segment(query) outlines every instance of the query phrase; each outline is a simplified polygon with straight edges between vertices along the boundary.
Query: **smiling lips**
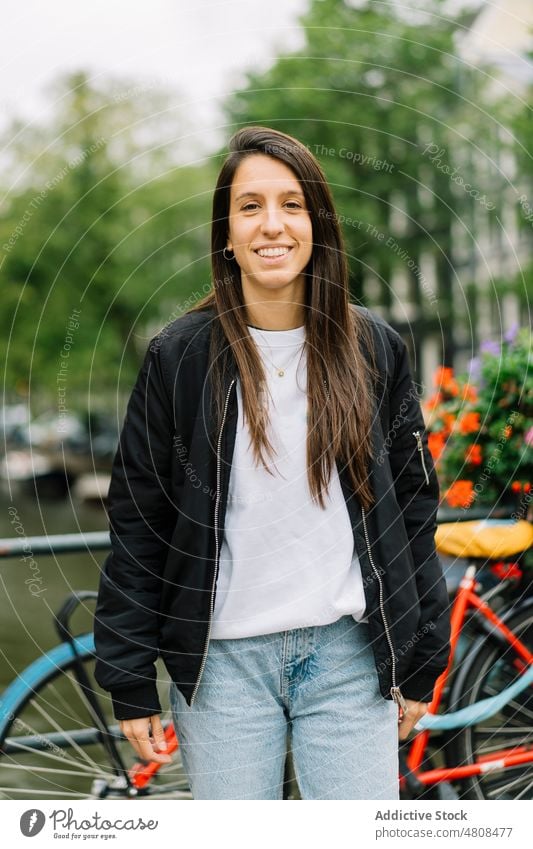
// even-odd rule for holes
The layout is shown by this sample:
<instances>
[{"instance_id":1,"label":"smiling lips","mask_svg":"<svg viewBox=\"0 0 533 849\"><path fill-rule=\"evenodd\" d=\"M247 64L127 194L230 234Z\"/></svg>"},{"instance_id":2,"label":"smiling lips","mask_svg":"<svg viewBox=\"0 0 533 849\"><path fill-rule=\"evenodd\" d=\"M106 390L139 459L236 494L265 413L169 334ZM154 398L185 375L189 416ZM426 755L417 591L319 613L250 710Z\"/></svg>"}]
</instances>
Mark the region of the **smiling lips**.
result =
<instances>
[{"instance_id":1,"label":"smiling lips","mask_svg":"<svg viewBox=\"0 0 533 849\"><path fill-rule=\"evenodd\" d=\"M280 260L287 256L292 251L292 246L280 246L276 247L268 247L256 249L255 253L263 259L268 260Z\"/></svg>"}]
</instances>

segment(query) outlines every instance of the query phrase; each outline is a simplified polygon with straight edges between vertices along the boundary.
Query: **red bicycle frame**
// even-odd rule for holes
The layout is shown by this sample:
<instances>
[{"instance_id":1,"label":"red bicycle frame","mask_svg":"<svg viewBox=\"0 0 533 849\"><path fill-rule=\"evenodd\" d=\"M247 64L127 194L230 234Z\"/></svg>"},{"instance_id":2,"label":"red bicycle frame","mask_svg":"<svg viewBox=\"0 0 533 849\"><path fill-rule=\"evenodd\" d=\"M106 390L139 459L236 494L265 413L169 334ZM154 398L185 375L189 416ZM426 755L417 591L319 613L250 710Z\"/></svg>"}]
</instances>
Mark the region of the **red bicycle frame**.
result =
<instances>
[{"instance_id":1,"label":"red bicycle frame","mask_svg":"<svg viewBox=\"0 0 533 849\"><path fill-rule=\"evenodd\" d=\"M524 669L533 662L533 654L496 614L489 605L480 598L476 591L476 565L470 565L465 572L454 600L451 615L450 655L448 665L435 684L433 700L428 707L428 713L437 714L444 688L453 665L456 649L468 609L475 608L496 627L516 652L517 657L514 663L518 668ZM516 747L512 749L503 749L481 757L474 764L421 771L421 767L429 740L430 730L426 729L419 732L412 740L407 758L407 766L415 774L418 781L425 785L431 785L440 782L457 780L487 772L533 761L533 747ZM405 776L400 776L400 787L405 786Z\"/></svg>"},{"instance_id":2,"label":"red bicycle frame","mask_svg":"<svg viewBox=\"0 0 533 849\"><path fill-rule=\"evenodd\" d=\"M434 696L427 713L437 714L440 705L444 688L454 661L456 649L468 608L475 608L498 629L517 653L515 664L523 669L533 662L533 655L514 633L508 628L487 603L480 598L476 591L476 566L472 565L467 568L454 600L451 616L450 656L447 668L437 680L434 690ZM533 748L522 747L500 750L487 756L481 756L475 764L421 771L420 767L424 759L430 734L430 729L420 731L412 740L407 760L408 767L415 775L417 780L425 785L432 785L440 782L458 780L491 770L502 769L524 763L533 762ZM129 770L129 777L134 787L140 790L148 784L153 776L160 769L160 764L154 762L146 763L138 762ZM167 753L172 754L178 747L179 743L172 722L164 729L168 748ZM400 775L400 787L405 786L405 777Z\"/></svg>"}]
</instances>

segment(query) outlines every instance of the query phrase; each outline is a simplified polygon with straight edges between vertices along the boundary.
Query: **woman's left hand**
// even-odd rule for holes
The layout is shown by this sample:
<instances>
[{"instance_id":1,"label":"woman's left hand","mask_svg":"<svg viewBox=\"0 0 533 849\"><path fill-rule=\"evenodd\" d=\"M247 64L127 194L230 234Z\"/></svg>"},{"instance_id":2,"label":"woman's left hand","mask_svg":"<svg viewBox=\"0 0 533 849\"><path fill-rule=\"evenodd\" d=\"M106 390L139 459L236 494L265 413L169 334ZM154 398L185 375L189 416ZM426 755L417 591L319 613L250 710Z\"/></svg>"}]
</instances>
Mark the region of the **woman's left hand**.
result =
<instances>
[{"instance_id":1,"label":"woman's left hand","mask_svg":"<svg viewBox=\"0 0 533 849\"><path fill-rule=\"evenodd\" d=\"M405 701L407 706L407 710L399 720L399 739L403 740L407 738L413 727L418 721L427 711L429 703L416 701L406 698Z\"/></svg>"}]
</instances>

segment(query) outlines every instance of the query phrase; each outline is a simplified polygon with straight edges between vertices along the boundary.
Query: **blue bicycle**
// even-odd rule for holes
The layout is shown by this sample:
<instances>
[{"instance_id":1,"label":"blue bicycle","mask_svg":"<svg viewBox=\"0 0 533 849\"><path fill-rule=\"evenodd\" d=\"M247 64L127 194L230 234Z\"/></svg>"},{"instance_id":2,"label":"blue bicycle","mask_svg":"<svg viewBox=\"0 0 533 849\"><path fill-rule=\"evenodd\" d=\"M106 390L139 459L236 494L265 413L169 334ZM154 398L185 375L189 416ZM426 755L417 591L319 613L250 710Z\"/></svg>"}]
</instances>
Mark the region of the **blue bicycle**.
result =
<instances>
[{"instance_id":1,"label":"blue bicycle","mask_svg":"<svg viewBox=\"0 0 533 849\"><path fill-rule=\"evenodd\" d=\"M70 595L54 619L61 643L31 663L0 696L0 798L9 799L39 798L130 798L137 797L190 799L191 795L178 752L172 763L160 769L146 782L139 781L138 775L146 765L136 762L133 750L122 734L113 716L109 694L100 689L94 678L94 641L92 632L74 636L70 626L70 618L78 606L94 601L98 595L90 590ZM169 691L165 684L165 669L157 671L163 693ZM164 705L163 726L171 727L169 707Z\"/></svg>"}]
</instances>

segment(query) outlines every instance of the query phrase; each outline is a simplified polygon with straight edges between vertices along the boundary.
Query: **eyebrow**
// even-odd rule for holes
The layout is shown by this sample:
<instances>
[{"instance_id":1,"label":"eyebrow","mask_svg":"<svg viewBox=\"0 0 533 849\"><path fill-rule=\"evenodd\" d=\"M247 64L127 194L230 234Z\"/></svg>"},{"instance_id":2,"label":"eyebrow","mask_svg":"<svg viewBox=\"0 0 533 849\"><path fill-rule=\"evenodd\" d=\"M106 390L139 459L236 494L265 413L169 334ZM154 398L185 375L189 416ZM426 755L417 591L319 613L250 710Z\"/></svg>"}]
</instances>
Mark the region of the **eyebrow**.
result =
<instances>
[{"instance_id":1,"label":"eyebrow","mask_svg":"<svg viewBox=\"0 0 533 849\"><path fill-rule=\"evenodd\" d=\"M241 199L245 197L253 197L262 196L260 192L247 191L241 194L235 198L235 201L239 201ZM284 190L286 191L280 192L280 196L284 196L291 195L298 196L304 200L304 195L301 191L297 190Z\"/></svg>"}]
</instances>

